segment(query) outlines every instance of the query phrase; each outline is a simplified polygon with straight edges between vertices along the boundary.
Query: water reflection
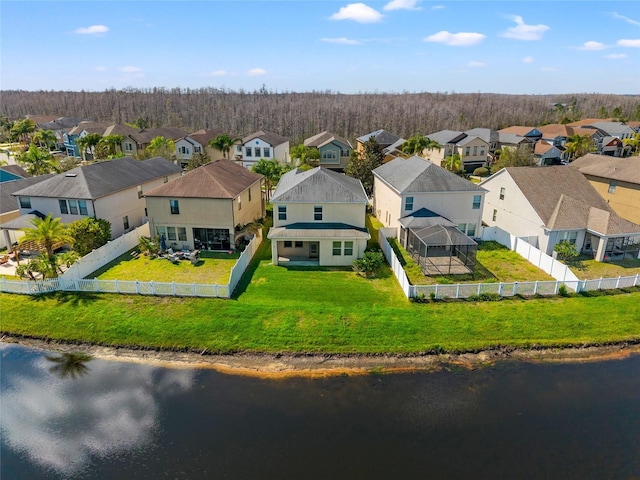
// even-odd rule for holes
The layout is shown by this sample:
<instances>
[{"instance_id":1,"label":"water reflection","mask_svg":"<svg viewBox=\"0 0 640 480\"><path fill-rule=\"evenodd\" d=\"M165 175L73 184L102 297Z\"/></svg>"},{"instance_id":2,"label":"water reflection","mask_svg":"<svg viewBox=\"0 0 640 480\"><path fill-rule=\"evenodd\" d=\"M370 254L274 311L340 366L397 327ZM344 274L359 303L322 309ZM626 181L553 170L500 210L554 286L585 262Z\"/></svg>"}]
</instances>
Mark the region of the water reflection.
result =
<instances>
[{"instance_id":1,"label":"water reflection","mask_svg":"<svg viewBox=\"0 0 640 480\"><path fill-rule=\"evenodd\" d=\"M0 423L3 440L10 448L21 452L32 461L45 469L54 470L67 476L80 474L90 463L92 457L107 457L152 443L158 424L158 398L191 389L194 373L190 370L165 370L149 366L120 363L96 362L92 363L91 375L77 376L84 364L72 356L50 368L50 360L40 355L27 353L17 369L9 375L4 371L2 377L2 413ZM20 347L1 346L3 362L12 354L20 354ZM51 376L49 370L59 368L60 376ZM12 362L13 369L19 362Z\"/></svg>"},{"instance_id":2,"label":"water reflection","mask_svg":"<svg viewBox=\"0 0 640 480\"><path fill-rule=\"evenodd\" d=\"M91 355L81 352L72 352L68 353L62 353L57 356L45 355L45 359L55 364L49 368L49 372L55 374L64 379L68 377L75 378L83 376L90 372L86 363L92 359Z\"/></svg>"}]
</instances>

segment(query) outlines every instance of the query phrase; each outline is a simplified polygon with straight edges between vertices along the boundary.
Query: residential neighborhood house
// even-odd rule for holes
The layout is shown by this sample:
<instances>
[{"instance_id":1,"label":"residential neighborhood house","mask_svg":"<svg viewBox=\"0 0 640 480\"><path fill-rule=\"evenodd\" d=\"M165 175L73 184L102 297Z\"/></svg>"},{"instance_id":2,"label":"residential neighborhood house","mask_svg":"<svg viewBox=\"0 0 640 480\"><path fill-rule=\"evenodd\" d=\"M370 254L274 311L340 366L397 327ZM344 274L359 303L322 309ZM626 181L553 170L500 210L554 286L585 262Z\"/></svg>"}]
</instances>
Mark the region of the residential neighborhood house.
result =
<instances>
[{"instance_id":1,"label":"residential neighborhood house","mask_svg":"<svg viewBox=\"0 0 640 480\"><path fill-rule=\"evenodd\" d=\"M289 140L286 138L277 134L260 130L242 138L242 144L236 146L236 158L239 158L245 168L250 168L261 159L272 160L276 160L282 163L289 162Z\"/></svg>"},{"instance_id":2,"label":"residential neighborhood house","mask_svg":"<svg viewBox=\"0 0 640 480\"><path fill-rule=\"evenodd\" d=\"M268 234L272 247L272 260L274 265L291 265L301 262L306 265L333 266L351 266L353 261L363 256L370 235L365 225L368 200L361 181L320 166L310 170L303 171L297 168L283 175L271 199L273 206L273 225Z\"/></svg>"},{"instance_id":3,"label":"residential neighborhood house","mask_svg":"<svg viewBox=\"0 0 640 480\"><path fill-rule=\"evenodd\" d=\"M351 144L348 140L326 131L325 131L303 140L304 145L308 147L317 149L320 153L319 165L328 168L341 171L348 165L353 148Z\"/></svg>"},{"instance_id":4,"label":"residential neighborhood house","mask_svg":"<svg viewBox=\"0 0 640 480\"><path fill-rule=\"evenodd\" d=\"M176 151L178 161L184 169L194 154L199 153L208 155L210 160L218 160L223 158L223 154L221 151L209 146L209 142L225 132L219 129L202 129L185 136L175 141Z\"/></svg>"},{"instance_id":5,"label":"residential neighborhood house","mask_svg":"<svg viewBox=\"0 0 640 480\"><path fill-rule=\"evenodd\" d=\"M169 182L150 190L145 193L146 204L152 231L161 237L164 235L167 247L182 249L215 250L236 250L235 237L237 228L264 217L265 213L261 190L263 176L252 172L230 160L221 159L196 168Z\"/></svg>"}]
</instances>

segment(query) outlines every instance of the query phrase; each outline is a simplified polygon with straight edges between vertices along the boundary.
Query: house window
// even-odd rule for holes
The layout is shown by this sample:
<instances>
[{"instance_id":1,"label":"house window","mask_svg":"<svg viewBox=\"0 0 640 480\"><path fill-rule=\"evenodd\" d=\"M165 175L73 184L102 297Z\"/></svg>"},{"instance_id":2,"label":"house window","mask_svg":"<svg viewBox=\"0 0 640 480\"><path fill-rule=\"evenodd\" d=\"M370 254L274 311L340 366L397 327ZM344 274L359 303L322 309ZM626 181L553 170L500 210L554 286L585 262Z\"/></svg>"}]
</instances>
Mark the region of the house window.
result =
<instances>
[{"instance_id":1,"label":"house window","mask_svg":"<svg viewBox=\"0 0 640 480\"><path fill-rule=\"evenodd\" d=\"M66 200L59 200L59 205L61 214L69 214Z\"/></svg>"},{"instance_id":2,"label":"house window","mask_svg":"<svg viewBox=\"0 0 640 480\"><path fill-rule=\"evenodd\" d=\"M252 155L252 148L250 147L246 147L246 155L247 157L251 157Z\"/></svg>"},{"instance_id":3,"label":"house window","mask_svg":"<svg viewBox=\"0 0 640 480\"><path fill-rule=\"evenodd\" d=\"M239 212L242 208L242 205L241 198L242 197L238 196L237 201L238 206L238 210Z\"/></svg>"},{"instance_id":4,"label":"house window","mask_svg":"<svg viewBox=\"0 0 640 480\"><path fill-rule=\"evenodd\" d=\"M474 195L473 200L472 209L480 209L481 203L481 195Z\"/></svg>"},{"instance_id":5,"label":"house window","mask_svg":"<svg viewBox=\"0 0 640 480\"><path fill-rule=\"evenodd\" d=\"M72 215L78 215L78 211L77 202L76 200L68 200L69 210Z\"/></svg>"},{"instance_id":6,"label":"house window","mask_svg":"<svg viewBox=\"0 0 640 480\"><path fill-rule=\"evenodd\" d=\"M502 200L504 200L505 194L505 187L501 187L500 190L499 198Z\"/></svg>"},{"instance_id":7,"label":"house window","mask_svg":"<svg viewBox=\"0 0 640 480\"><path fill-rule=\"evenodd\" d=\"M129 221L128 216L124 216L123 219L123 226L125 231L129 229L130 225L129 226Z\"/></svg>"},{"instance_id":8,"label":"house window","mask_svg":"<svg viewBox=\"0 0 640 480\"><path fill-rule=\"evenodd\" d=\"M471 237L475 236L476 232L476 225L474 224L468 224L467 233L468 236Z\"/></svg>"},{"instance_id":9,"label":"house window","mask_svg":"<svg viewBox=\"0 0 640 480\"><path fill-rule=\"evenodd\" d=\"M241 154L242 152L242 146L240 145L236 145L235 149L237 154Z\"/></svg>"},{"instance_id":10,"label":"house window","mask_svg":"<svg viewBox=\"0 0 640 480\"><path fill-rule=\"evenodd\" d=\"M201 147L199 146L194 146L194 152L197 153L201 153L202 151Z\"/></svg>"},{"instance_id":11,"label":"house window","mask_svg":"<svg viewBox=\"0 0 640 480\"><path fill-rule=\"evenodd\" d=\"M187 237L186 228L184 227L177 227L178 240L183 242L187 241Z\"/></svg>"},{"instance_id":12,"label":"house window","mask_svg":"<svg viewBox=\"0 0 640 480\"><path fill-rule=\"evenodd\" d=\"M477 156L477 152L478 148L479 147L475 146L473 148L473 155L476 156Z\"/></svg>"},{"instance_id":13,"label":"house window","mask_svg":"<svg viewBox=\"0 0 640 480\"><path fill-rule=\"evenodd\" d=\"M133 149L133 145L130 143L125 143L124 146L125 151L132 151Z\"/></svg>"},{"instance_id":14,"label":"house window","mask_svg":"<svg viewBox=\"0 0 640 480\"><path fill-rule=\"evenodd\" d=\"M410 196L405 198L405 210L410 211L414 210L413 209L414 201L414 197Z\"/></svg>"},{"instance_id":15,"label":"house window","mask_svg":"<svg viewBox=\"0 0 640 480\"><path fill-rule=\"evenodd\" d=\"M284 247L287 248L291 248L292 246L292 241L284 241Z\"/></svg>"},{"instance_id":16,"label":"house window","mask_svg":"<svg viewBox=\"0 0 640 480\"><path fill-rule=\"evenodd\" d=\"M279 205L278 208L278 220L287 220L287 212L286 205Z\"/></svg>"},{"instance_id":17,"label":"house window","mask_svg":"<svg viewBox=\"0 0 640 480\"><path fill-rule=\"evenodd\" d=\"M345 241L344 244L344 255L347 256L352 256L353 254L353 241Z\"/></svg>"},{"instance_id":18,"label":"house window","mask_svg":"<svg viewBox=\"0 0 640 480\"><path fill-rule=\"evenodd\" d=\"M341 254L341 248L342 246L340 241L334 241L332 244L332 252L333 256L340 256Z\"/></svg>"},{"instance_id":19,"label":"house window","mask_svg":"<svg viewBox=\"0 0 640 480\"><path fill-rule=\"evenodd\" d=\"M248 190L248 201L251 202L252 198L251 191L250 187Z\"/></svg>"},{"instance_id":20,"label":"house window","mask_svg":"<svg viewBox=\"0 0 640 480\"><path fill-rule=\"evenodd\" d=\"M465 149L465 156L469 156L470 154L470 146L467 146Z\"/></svg>"},{"instance_id":21,"label":"house window","mask_svg":"<svg viewBox=\"0 0 640 480\"><path fill-rule=\"evenodd\" d=\"M169 241L176 241L177 239L176 232L176 228L174 227L167 227L167 237Z\"/></svg>"},{"instance_id":22,"label":"house window","mask_svg":"<svg viewBox=\"0 0 640 480\"><path fill-rule=\"evenodd\" d=\"M493 211L492 217L492 221L494 221L495 222L497 218L497 211L495 208Z\"/></svg>"},{"instance_id":23,"label":"house window","mask_svg":"<svg viewBox=\"0 0 640 480\"><path fill-rule=\"evenodd\" d=\"M480 150L480 155L483 156L485 155L485 148L483 145Z\"/></svg>"},{"instance_id":24,"label":"house window","mask_svg":"<svg viewBox=\"0 0 640 480\"><path fill-rule=\"evenodd\" d=\"M261 152L261 148L259 147L254 147L254 156L256 157L260 157Z\"/></svg>"},{"instance_id":25,"label":"house window","mask_svg":"<svg viewBox=\"0 0 640 480\"><path fill-rule=\"evenodd\" d=\"M575 245L577 240L577 236L578 232L576 231L565 231L560 233L560 242L564 241L569 243L573 245Z\"/></svg>"},{"instance_id":26,"label":"house window","mask_svg":"<svg viewBox=\"0 0 640 480\"><path fill-rule=\"evenodd\" d=\"M341 149L341 157L349 157L350 155L350 151L347 149Z\"/></svg>"},{"instance_id":27,"label":"house window","mask_svg":"<svg viewBox=\"0 0 640 480\"><path fill-rule=\"evenodd\" d=\"M323 207L321 206L314 206L314 220L317 221L322 221L323 219Z\"/></svg>"},{"instance_id":28,"label":"house window","mask_svg":"<svg viewBox=\"0 0 640 480\"><path fill-rule=\"evenodd\" d=\"M270 152L270 148L268 147L264 147L263 150L263 157L266 158L270 158L271 156Z\"/></svg>"},{"instance_id":29,"label":"house window","mask_svg":"<svg viewBox=\"0 0 640 480\"><path fill-rule=\"evenodd\" d=\"M179 208L179 201L177 200L170 200L170 208L171 214L178 214L180 213Z\"/></svg>"},{"instance_id":30,"label":"house window","mask_svg":"<svg viewBox=\"0 0 640 480\"><path fill-rule=\"evenodd\" d=\"M88 215L88 212L87 205L85 200L78 200L78 204L79 210L80 215Z\"/></svg>"},{"instance_id":31,"label":"house window","mask_svg":"<svg viewBox=\"0 0 640 480\"><path fill-rule=\"evenodd\" d=\"M26 209L31 208L31 202L30 197L19 197L19 200L20 208L24 208Z\"/></svg>"},{"instance_id":32,"label":"house window","mask_svg":"<svg viewBox=\"0 0 640 480\"><path fill-rule=\"evenodd\" d=\"M295 248L302 248L303 246L303 242L301 241L295 241Z\"/></svg>"},{"instance_id":33,"label":"house window","mask_svg":"<svg viewBox=\"0 0 640 480\"><path fill-rule=\"evenodd\" d=\"M614 194L616 189L617 183L615 180L610 180L608 189L608 193L613 194Z\"/></svg>"},{"instance_id":34,"label":"house window","mask_svg":"<svg viewBox=\"0 0 640 480\"><path fill-rule=\"evenodd\" d=\"M137 188L137 194L139 199L142 198L143 194L142 186L140 185L138 185Z\"/></svg>"},{"instance_id":35,"label":"house window","mask_svg":"<svg viewBox=\"0 0 640 480\"><path fill-rule=\"evenodd\" d=\"M158 226L156 230L159 237L165 236L165 240L166 238L166 231L165 227L161 226Z\"/></svg>"},{"instance_id":36,"label":"house window","mask_svg":"<svg viewBox=\"0 0 640 480\"><path fill-rule=\"evenodd\" d=\"M460 223L457 228L463 233L466 233L466 229L467 225L466 223Z\"/></svg>"}]
</instances>

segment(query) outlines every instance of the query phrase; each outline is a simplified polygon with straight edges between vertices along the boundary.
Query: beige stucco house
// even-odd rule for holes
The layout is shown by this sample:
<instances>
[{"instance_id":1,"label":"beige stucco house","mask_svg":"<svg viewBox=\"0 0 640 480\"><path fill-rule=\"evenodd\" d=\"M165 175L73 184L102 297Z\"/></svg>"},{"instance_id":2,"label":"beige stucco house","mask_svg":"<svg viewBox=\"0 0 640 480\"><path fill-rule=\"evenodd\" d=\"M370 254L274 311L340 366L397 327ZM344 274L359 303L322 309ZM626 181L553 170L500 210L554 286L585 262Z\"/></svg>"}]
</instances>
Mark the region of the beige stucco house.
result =
<instances>
[{"instance_id":1,"label":"beige stucco house","mask_svg":"<svg viewBox=\"0 0 640 480\"><path fill-rule=\"evenodd\" d=\"M294 264L298 262L323 266L349 266L355 260L363 256L370 235L365 225L368 200L361 181L322 167L317 167L307 171L295 169L283 175L271 199L273 206L274 225L267 234L272 243L272 256L273 264Z\"/></svg>"},{"instance_id":2,"label":"beige stucco house","mask_svg":"<svg viewBox=\"0 0 640 480\"><path fill-rule=\"evenodd\" d=\"M263 176L252 172L229 160L221 159L202 166L188 172L181 177L147 192L145 198L152 231L165 238L167 247L208 250L235 250L236 229L264 217L265 212L261 189Z\"/></svg>"},{"instance_id":3,"label":"beige stucco house","mask_svg":"<svg viewBox=\"0 0 640 480\"><path fill-rule=\"evenodd\" d=\"M496 226L530 243L549 255L553 254L555 245L563 240L573 244L579 252L592 256L599 261L613 260L637 256L640 239L640 226L619 216L578 169L565 166L543 167L509 167L501 170L484 181L480 185L487 190L483 221L489 226Z\"/></svg>"}]
</instances>

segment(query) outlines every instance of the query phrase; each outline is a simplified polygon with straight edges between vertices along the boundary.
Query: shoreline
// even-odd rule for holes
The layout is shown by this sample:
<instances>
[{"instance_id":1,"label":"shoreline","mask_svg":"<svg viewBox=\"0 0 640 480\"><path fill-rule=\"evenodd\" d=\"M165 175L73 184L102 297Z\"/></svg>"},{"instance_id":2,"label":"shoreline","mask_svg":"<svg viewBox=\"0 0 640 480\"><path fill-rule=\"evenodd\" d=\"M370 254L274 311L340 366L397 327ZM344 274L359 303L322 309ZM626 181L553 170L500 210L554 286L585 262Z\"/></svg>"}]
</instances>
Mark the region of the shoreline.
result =
<instances>
[{"instance_id":1,"label":"shoreline","mask_svg":"<svg viewBox=\"0 0 640 480\"><path fill-rule=\"evenodd\" d=\"M387 354L368 355L364 354L278 353L256 353L214 354L114 347L29 338L10 335L0 337L0 342L6 344L15 343L31 348L67 353L81 351L99 359L151 364L169 368L201 368L212 369L225 374L271 379L302 377L314 378L347 375L358 375L440 371L448 366L455 366L470 370L492 365L499 361L511 360L534 363L546 362L559 363L578 363L600 361L621 360L640 353L640 344L625 342L603 346L525 349L521 348L500 348L471 353L456 353L401 355Z\"/></svg>"}]
</instances>

